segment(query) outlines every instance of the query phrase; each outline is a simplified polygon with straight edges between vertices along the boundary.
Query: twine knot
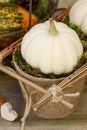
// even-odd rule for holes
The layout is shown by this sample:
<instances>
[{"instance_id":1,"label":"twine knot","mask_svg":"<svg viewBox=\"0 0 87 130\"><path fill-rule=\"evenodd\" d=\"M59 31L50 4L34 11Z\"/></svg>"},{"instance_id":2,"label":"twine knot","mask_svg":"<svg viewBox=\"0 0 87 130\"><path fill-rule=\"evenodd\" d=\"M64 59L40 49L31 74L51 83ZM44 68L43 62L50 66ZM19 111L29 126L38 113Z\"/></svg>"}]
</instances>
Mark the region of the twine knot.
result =
<instances>
[{"instance_id":1,"label":"twine knot","mask_svg":"<svg viewBox=\"0 0 87 130\"><path fill-rule=\"evenodd\" d=\"M58 102L64 97L76 97L80 95L80 93L79 92L73 93L67 93L69 94L64 93L62 88L59 86L55 84L53 84L49 89L48 91L52 94L53 98L52 96L52 102Z\"/></svg>"},{"instance_id":2,"label":"twine knot","mask_svg":"<svg viewBox=\"0 0 87 130\"><path fill-rule=\"evenodd\" d=\"M52 102L58 102L61 98L62 100L62 98L64 94L61 88L61 87L58 86L58 88L55 84L51 86L48 91L52 94L53 98L52 97Z\"/></svg>"}]
</instances>

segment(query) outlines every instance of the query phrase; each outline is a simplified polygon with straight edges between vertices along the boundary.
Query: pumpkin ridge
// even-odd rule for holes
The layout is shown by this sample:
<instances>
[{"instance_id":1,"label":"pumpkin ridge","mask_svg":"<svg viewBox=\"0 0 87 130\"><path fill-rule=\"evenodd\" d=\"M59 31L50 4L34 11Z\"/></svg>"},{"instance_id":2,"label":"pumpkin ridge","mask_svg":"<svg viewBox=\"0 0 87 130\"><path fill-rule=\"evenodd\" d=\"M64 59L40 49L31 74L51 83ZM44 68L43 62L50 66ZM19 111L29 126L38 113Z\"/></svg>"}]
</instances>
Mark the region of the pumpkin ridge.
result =
<instances>
[{"instance_id":1,"label":"pumpkin ridge","mask_svg":"<svg viewBox=\"0 0 87 130\"><path fill-rule=\"evenodd\" d=\"M64 73L65 72L66 73L72 71L74 66L77 64L75 63L77 62L73 62L76 61L78 60L76 60L75 59L76 59L77 59L77 55L73 57L72 53L73 54L72 52L74 51L74 55L77 54L77 51L74 50L75 46L72 50L73 45L68 43L72 41L68 38L70 37L68 37L67 45L66 46L65 40L67 40L67 37L64 37L64 39L62 38L62 34L61 37L60 37L63 45L64 51L65 49L64 59L66 62L65 61L66 64ZM70 59L72 63L70 65ZM71 59L76 58L74 59L75 60L73 61L74 60ZM69 48L69 46L70 46L70 47ZM72 46L72 47L71 48L71 46ZM72 57L71 58L71 56L72 56ZM72 67L72 68L71 69L71 67Z\"/></svg>"},{"instance_id":2,"label":"pumpkin ridge","mask_svg":"<svg viewBox=\"0 0 87 130\"><path fill-rule=\"evenodd\" d=\"M82 54L83 54L83 49L81 53L81 50L80 52L77 44L73 39L73 36L69 36L69 37L64 33L65 34L61 34L63 35L72 41L72 42L75 47L75 49L78 54L79 55L80 55L78 59L79 59ZM81 44L81 46L80 49L82 46ZM78 39L77 38L77 40L78 40ZM80 42L80 39L79 40ZM75 43L76 43L76 44L75 45Z\"/></svg>"},{"instance_id":3,"label":"pumpkin ridge","mask_svg":"<svg viewBox=\"0 0 87 130\"><path fill-rule=\"evenodd\" d=\"M42 72L46 74L53 73L53 58L52 57L53 57L53 53L48 53L48 52L52 52L52 50L53 48L52 48L53 47L51 43L51 46L50 49L49 49L49 47L46 46L45 44L46 48L44 47L45 53L44 52L42 57L40 61L40 67L39 67L41 71ZM45 59L45 58L47 58ZM49 51L48 51L49 50ZM42 60L43 59L43 60Z\"/></svg>"},{"instance_id":4,"label":"pumpkin ridge","mask_svg":"<svg viewBox=\"0 0 87 130\"><path fill-rule=\"evenodd\" d=\"M38 42L40 42L41 41L41 46L46 46L46 43L44 45L42 39L39 39L40 35L37 36L36 37L34 37L34 40L32 36L32 38L29 45L27 45L28 47L26 47L27 49L26 49L26 57L27 57L27 55L29 55L29 54L27 54L28 53L28 50L31 50L32 47L33 45L36 44L36 46L38 46ZM33 67L37 68L39 66L39 62L38 65L36 65L34 66L34 65L32 65ZM41 54L44 52L41 50ZM45 39L48 38L47 35ZM35 43L34 41L37 41L37 43ZM35 51L32 53L35 54ZM39 55L39 58L41 55ZM41 34L42 36L43 34ZM32 43L32 41L34 42ZM43 47L43 48L45 48ZM31 65L31 63L30 64ZM38 40L38 41L37 40ZM34 48L33 48L34 49ZM39 51L39 50L38 50ZM29 52L30 53L30 52ZM40 62L40 61L39 61Z\"/></svg>"},{"instance_id":5,"label":"pumpkin ridge","mask_svg":"<svg viewBox=\"0 0 87 130\"><path fill-rule=\"evenodd\" d=\"M55 47L54 47L54 53L56 53L56 51L57 51L57 54L59 55L57 56L57 58L56 58L56 56L54 55L54 59L55 61L52 62L54 63L53 71L56 74L56 73L60 73L61 74L61 73L64 73L65 70L65 67L66 67L66 62L64 62L64 59L62 57L61 60L63 60L64 63L63 64L65 67L62 67L62 70L60 70L60 66L58 66L58 64L57 65L55 64L55 61L57 61L58 60L59 61L59 59L57 59L58 58L58 56L60 57L60 54L58 54L58 50L55 51L55 49L57 49L57 46L58 46L58 49L60 49L60 46L61 46L61 52L62 50L64 51L62 52L64 57L66 57L66 54L63 46L63 47L62 40L60 36L60 32L58 36L57 39L55 37L56 40L54 45ZM55 70L55 65L57 66L57 69ZM58 44L60 44L58 45ZM60 61L61 62L61 61Z\"/></svg>"},{"instance_id":6,"label":"pumpkin ridge","mask_svg":"<svg viewBox=\"0 0 87 130\"><path fill-rule=\"evenodd\" d=\"M32 27L30 31L26 33L26 36L25 36L24 37L22 42L26 42L26 45L24 47L23 45L20 47L24 49L20 49L24 51L23 52L25 52L25 50L27 50L29 44L31 44L32 40L35 39L36 35L37 36L36 30L35 29L35 34L34 32L32 36L31 33L32 31L33 33ZM26 41L26 37L27 37L27 40ZM28 37L27 36L28 34L29 36ZM42 32L37 32L40 33ZM24 55L24 53L22 54ZM37 25L36 24L36 26L37 26ZM34 26L34 28L35 28L35 27ZM39 34L38 33L38 35L39 35ZM28 42L29 41L31 42Z\"/></svg>"}]
</instances>

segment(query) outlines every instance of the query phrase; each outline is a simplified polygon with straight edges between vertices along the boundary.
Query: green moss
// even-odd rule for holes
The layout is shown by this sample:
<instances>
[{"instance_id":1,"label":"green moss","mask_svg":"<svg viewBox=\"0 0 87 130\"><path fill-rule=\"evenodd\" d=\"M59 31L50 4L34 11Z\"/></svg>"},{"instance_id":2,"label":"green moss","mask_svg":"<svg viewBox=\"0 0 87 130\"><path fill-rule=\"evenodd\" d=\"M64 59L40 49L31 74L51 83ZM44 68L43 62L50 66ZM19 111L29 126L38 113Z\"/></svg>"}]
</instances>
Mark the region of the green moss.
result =
<instances>
[{"instance_id":1,"label":"green moss","mask_svg":"<svg viewBox=\"0 0 87 130\"><path fill-rule=\"evenodd\" d=\"M21 52L20 47L21 49L20 45L16 50L13 55L15 61L21 70L28 74L32 75L33 76L41 78L41 77L46 78L51 78L52 79L64 77L69 75L71 73L59 75L55 75L51 73L50 74L46 74L42 73L39 69L33 68L28 64L26 62L23 58L21 54ZM85 63L87 59L87 55L85 56L86 51L85 50L83 57L82 55L82 59L79 61L77 66L75 68L74 66L73 72L75 70Z\"/></svg>"},{"instance_id":2,"label":"green moss","mask_svg":"<svg viewBox=\"0 0 87 130\"><path fill-rule=\"evenodd\" d=\"M87 41L87 34L83 33L79 27L70 23L69 18L69 16L68 16L64 18L62 22L64 22L66 24L75 31L76 31L76 32L81 40Z\"/></svg>"},{"instance_id":3,"label":"green moss","mask_svg":"<svg viewBox=\"0 0 87 130\"><path fill-rule=\"evenodd\" d=\"M21 70L28 74L32 75L33 76L41 78L41 77L55 79L53 78L57 78L65 76L67 74L63 75L55 75L51 73L49 74L45 74L39 71L41 70L34 68L33 68L28 64L26 62L23 58L21 54L20 48L19 46L13 55L15 61Z\"/></svg>"}]
</instances>

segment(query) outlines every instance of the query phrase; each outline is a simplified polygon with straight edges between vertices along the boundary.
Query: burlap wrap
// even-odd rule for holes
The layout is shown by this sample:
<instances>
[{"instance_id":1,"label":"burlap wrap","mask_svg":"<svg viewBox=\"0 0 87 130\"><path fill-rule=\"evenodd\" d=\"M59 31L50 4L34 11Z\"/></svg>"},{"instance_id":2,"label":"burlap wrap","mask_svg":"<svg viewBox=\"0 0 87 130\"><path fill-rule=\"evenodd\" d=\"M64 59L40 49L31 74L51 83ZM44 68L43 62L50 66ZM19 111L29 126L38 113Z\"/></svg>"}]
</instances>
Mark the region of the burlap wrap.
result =
<instances>
[{"instance_id":1,"label":"burlap wrap","mask_svg":"<svg viewBox=\"0 0 87 130\"><path fill-rule=\"evenodd\" d=\"M65 100L73 104L75 106L71 109L69 109L65 106L59 102L58 103L56 102L51 102L51 101L46 104L37 111L36 112L32 110L32 112L38 116L45 118L50 119L62 118L67 116L73 112L76 108L78 104L79 100L81 96L81 93L83 89L85 82L85 78L82 78L76 82L72 84L71 83L72 87L70 87L65 90L64 89L64 93L74 93L79 92L80 94L80 96L74 97L64 97ZM54 79L50 79L40 78L34 77L30 75L29 75L22 71L14 60L13 61L14 65L17 73L33 82L45 88L45 89L49 89L50 86L54 84L57 84L63 80L65 78ZM40 92L39 91L32 88L32 87L25 84L26 89L28 94L31 94L32 96L32 102L33 102L32 104L36 103L44 94ZM21 86L20 84L20 86L24 97L25 99L25 95Z\"/></svg>"}]
</instances>

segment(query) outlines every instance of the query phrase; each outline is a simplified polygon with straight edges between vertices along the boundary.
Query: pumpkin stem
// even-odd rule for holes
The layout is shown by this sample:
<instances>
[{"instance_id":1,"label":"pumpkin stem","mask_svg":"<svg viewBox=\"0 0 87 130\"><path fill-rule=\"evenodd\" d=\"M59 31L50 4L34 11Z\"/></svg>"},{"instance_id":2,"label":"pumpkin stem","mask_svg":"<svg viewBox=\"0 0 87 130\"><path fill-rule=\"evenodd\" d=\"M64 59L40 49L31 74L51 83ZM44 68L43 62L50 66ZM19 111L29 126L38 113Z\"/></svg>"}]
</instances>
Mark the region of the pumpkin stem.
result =
<instances>
[{"instance_id":1,"label":"pumpkin stem","mask_svg":"<svg viewBox=\"0 0 87 130\"><path fill-rule=\"evenodd\" d=\"M50 31L49 31L51 35L57 35L58 33L58 32L55 26L53 18L49 18L50 27Z\"/></svg>"}]
</instances>

